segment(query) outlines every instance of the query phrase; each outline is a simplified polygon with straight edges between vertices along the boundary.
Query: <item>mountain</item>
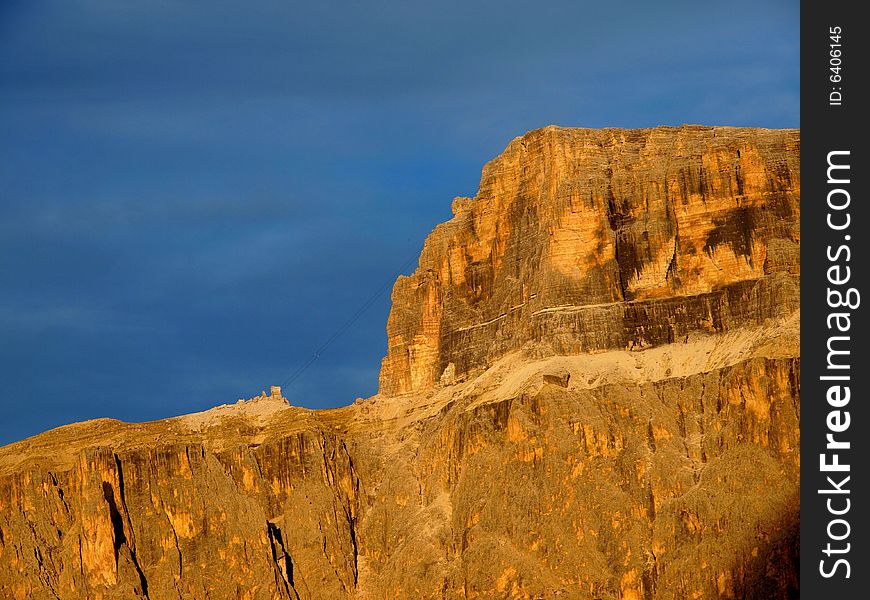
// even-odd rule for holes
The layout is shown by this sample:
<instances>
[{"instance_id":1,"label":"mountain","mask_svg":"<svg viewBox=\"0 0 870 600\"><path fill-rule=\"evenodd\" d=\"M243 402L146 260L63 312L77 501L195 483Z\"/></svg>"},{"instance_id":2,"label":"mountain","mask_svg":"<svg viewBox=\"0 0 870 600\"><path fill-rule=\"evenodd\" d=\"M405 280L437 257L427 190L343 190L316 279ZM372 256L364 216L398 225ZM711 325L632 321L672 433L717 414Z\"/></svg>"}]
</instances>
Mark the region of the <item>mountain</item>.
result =
<instances>
[{"instance_id":1,"label":"mountain","mask_svg":"<svg viewBox=\"0 0 870 600\"><path fill-rule=\"evenodd\" d=\"M518 138L484 168L477 196L453 200L453 216L427 238L416 272L395 282L378 394L341 409L314 411L289 405L279 391L204 412L139 425L104 419L62 427L0 449L0 596L12 598L289 598L293 599L512 598L580 599L789 598L798 597L800 359L799 345L800 131L685 126L636 130L543 128Z\"/></svg>"}]
</instances>

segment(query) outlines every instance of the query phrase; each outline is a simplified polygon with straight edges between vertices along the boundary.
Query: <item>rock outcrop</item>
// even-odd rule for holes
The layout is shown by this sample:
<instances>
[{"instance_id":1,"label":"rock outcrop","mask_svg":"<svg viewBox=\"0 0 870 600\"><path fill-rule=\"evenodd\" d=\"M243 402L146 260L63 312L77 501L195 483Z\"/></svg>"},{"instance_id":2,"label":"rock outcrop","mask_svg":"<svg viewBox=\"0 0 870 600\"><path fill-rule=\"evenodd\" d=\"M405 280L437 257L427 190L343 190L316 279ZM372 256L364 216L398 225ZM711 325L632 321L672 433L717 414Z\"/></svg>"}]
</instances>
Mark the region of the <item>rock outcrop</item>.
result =
<instances>
[{"instance_id":1,"label":"rock outcrop","mask_svg":"<svg viewBox=\"0 0 870 600\"><path fill-rule=\"evenodd\" d=\"M544 128L512 141L503 154L485 166L477 196L453 200L454 219L437 227L426 241L417 272L396 282L388 327L388 352L381 370L381 393L392 395L421 391L435 384L448 367L459 377L483 369L505 354L521 349L543 356L670 343L694 330L723 331L742 323L788 314L796 309L799 266L799 132L689 126L641 130Z\"/></svg>"},{"instance_id":2,"label":"rock outcrop","mask_svg":"<svg viewBox=\"0 0 870 600\"><path fill-rule=\"evenodd\" d=\"M478 196L454 201L454 219L436 229L427 241L416 273L396 283L388 328L389 352L383 363L380 394L337 410L313 411L287 404L280 391L195 414L138 425L103 419L59 428L0 449L0 598L306 599L507 598L663 600L715 598L796 598L798 578L800 365L799 350L799 132L686 126L635 131L546 128L519 138L485 168Z\"/></svg>"}]
</instances>

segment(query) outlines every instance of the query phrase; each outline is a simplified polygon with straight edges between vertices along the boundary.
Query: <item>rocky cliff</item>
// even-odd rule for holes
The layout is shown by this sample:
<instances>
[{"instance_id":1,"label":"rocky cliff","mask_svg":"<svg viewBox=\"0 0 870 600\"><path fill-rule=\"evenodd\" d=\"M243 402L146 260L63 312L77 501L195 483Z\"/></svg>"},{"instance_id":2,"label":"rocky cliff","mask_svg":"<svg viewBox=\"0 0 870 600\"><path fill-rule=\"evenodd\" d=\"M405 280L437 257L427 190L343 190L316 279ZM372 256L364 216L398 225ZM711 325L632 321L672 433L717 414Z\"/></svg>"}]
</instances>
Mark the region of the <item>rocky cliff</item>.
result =
<instances>
[{"instance_id":1,"label":"rocky cliff","mask_svg":"<svg viewBox=\"0 0 870 600\"><path fill-rule=\"evenodd\" d=\"M541 356L649 346L675 341L693 330L725 331L737 324L787 314L795 309L799 253L799 134L795 131L695 127L618 130L563 129L550 126L513 140L503 154L485 166L477 196L453 200L454 219L437 227L426 241L417 272L396 282L388 328L389 353L382 363L381 392L389 395L420 391L439 382L479 371L511 351L525 349Z\"/></svg>"},{"instance_id":2,"label":"rocky cliff","mask_svg":"<svg viewBox=\"0 0 870 600\"><path fill-rule=\"evenodd\" d=\"M0 598L292 598L575 598L580 599L797 598L800 381L799 336L799 132L686 126L632 131L545 128L520 137L485 167L478 195L454 200L454 219L438 227L426 242L417 272L396 282L379 395L344 408L320 412L289 406L278 393L192 415L139 425L102 419L63 427L0 449Z\"/></svg>"}]
</instances>

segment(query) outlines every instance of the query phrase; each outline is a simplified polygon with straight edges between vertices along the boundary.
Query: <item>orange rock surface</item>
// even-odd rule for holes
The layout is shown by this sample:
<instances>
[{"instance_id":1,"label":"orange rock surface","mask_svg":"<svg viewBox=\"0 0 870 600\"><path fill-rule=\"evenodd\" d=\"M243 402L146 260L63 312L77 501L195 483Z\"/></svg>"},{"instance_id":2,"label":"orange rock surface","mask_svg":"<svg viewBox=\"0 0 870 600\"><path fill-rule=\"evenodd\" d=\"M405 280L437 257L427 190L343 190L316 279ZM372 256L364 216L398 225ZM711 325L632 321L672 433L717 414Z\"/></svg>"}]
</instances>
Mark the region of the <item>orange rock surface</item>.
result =
<instances>
[{"instance_id":1,"label":"orange rock surface","mask_svg":"<svg viewBox=\"0 0 870 600\"><path fill-rule=\"evenodd\" d=\"M0 597L19 599L489 599L620 599L793 598L798 586L800 364L799 351L799 132L688 126L629 131L545 128L518 138L485 167L478 196L454 200L454 219L437 227L426 242L417 272L396 282L379 394L341 409L314 411L287 404L278 387L256 398L192 415L139 424L103 419L70 425L0 448Z\"/></svg>"},{"instance_id":2,"label":"orange rock surface","mask_svg":"<svg viewBox=\"0 0 870 600\"><path fill-rule=\"evenodd\" d=\"M799 133L795 131L684 126L640 130L544 128L511 141L505 152L485 166L477 196L453 200L454 219L437 227L426 241L417 272L396 282L388 328L388 351L381 370L381 393L393 395L419 391L435 384L451 363L457 377L474 372L513 350L534 349L540 356L662 344L696 330L723 331L748 318L757 321L791 312L795 308L799 259Z\"/></svg>"}]
</instances>

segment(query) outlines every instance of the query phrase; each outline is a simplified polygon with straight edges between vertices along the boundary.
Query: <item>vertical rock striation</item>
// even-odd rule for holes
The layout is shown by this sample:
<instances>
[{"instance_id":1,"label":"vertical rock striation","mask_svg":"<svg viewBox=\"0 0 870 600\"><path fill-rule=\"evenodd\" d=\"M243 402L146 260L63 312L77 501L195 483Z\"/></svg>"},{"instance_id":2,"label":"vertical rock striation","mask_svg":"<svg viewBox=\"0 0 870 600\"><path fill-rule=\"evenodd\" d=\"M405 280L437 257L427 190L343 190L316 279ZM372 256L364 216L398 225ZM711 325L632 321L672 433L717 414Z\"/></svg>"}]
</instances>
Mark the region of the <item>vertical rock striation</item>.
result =
<instances>
[{"instance_id":1,"label":"vertical rock striation","mask_svg":"<svg viewBox=\"0 0 870 600\"><path fill-rule=\"evenodd\" d=\"M381 394L394 395L420 391L438 383L447 369L452 379L483 368L513 350L526 349L539 355L564 354L669 343L693 330L724 331L738 324L791 313L796 307L799 266L799 132L794 131L685 126L637 130L544 128L511 141L504 153L485 166L477 196L453 200L454 219L437 227L427 240L415 274L397 280L388 325L388 353L383 361L380 380Z\"/></svg>"}]
</instances>

